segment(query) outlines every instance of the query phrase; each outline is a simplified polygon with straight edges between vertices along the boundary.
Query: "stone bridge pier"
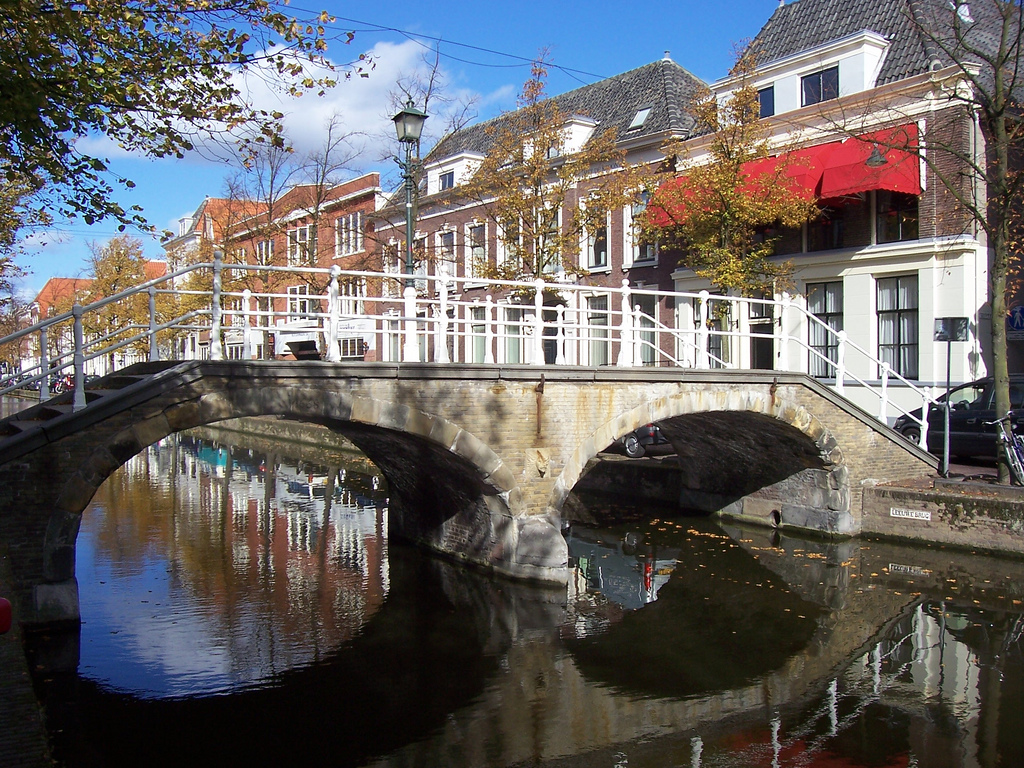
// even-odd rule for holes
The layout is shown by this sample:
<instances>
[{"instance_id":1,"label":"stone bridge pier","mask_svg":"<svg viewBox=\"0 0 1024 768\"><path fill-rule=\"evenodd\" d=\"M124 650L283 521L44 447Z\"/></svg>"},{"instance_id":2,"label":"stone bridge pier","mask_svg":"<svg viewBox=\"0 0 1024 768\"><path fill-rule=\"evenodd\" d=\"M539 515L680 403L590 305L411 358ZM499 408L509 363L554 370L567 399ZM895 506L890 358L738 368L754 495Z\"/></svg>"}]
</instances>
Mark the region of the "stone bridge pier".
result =
<instances>
[{"instance_id":1,"label":"stone bridge pier","mask_svg":"<svg viewBox=\"0 0 1024 768\"><path fill-rule=\"evenodd\" d=\"M679 454L685 503L765 523L845 535L859 532L861 486L866 481L919 477L933 472L935 461L814 380L804 376L769 372L514 367L420 364L334 364L315 362L196 362L141 364L101 382L85 410L19 414L19 432L0 441L0 543L5 544L23 625L79 620L74 548L82 512L103 480L132 456L171 433L240 416L274 416L324 425L348 437L382 470L391 491L391 535L425 545L453 559L513 578L559 584L568 578L568 553L561 531L561 506L592 458L619 437L648 422L659 421Z\"/></svg>"}]
</instances>

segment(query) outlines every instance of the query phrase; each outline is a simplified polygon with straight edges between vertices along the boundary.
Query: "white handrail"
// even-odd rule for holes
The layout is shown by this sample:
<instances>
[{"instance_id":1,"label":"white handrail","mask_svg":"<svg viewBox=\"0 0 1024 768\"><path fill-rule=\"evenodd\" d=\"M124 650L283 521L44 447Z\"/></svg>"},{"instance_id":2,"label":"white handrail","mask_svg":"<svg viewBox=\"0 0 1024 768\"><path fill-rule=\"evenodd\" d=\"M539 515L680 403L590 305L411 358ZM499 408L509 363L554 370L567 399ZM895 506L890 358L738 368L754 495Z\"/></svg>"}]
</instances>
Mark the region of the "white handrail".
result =
<instances>
[{"instance_id":1,"label":"white handrail","mask_svg":"<svg viewBox=\"0 0 1024 768\"><path fill-rule=\"evenodd\" d=\"M376 350L376 360L441 363L476 360L485 365L517 363L544 365L546 343L553 363L561 365L602 360L620 367L651 365L704 368L738 368L740 339L771 339L777 352L779 369L805 373L817 367L834 373L834 388L842 394L850 385L878 397L877 417L885 422L891 408L921 423L922 436L927 429L927 407L932 393L904 377L784 294L776 300L636 288L624 279L620 288L560 282L498 280L417 274L415 286L405 284L405 273L231 264L216 256L213 262L192 265L111 296L40 321L1 339L0 344L35 343L18 372L0 377L0 395L27 383L40 382L41 399L47 399L50 378L74 369L75 407L85 407L85 376L119 350L129 362L181 358L181 339L219 360L225 343L246 360L253 355L252 333L263 332L280 340L293 333L316 339L326 359L334 361L360 354L364 343ZM260 292L242 281L246 274L255 274L264 282L270 274L302 275L309 283L327 286L323 293L286 294L267 285ZM137 319L111 327L104 320L106 308L142 294L148 295L149 322ZM890 397L894 381L915 394L923 409L919 419ZM824 350L810 346L807 328L828 342ZM657 317L665 305L675 306L671 327ZM745 320L751 316L772 321L771 330ZM645 301L655 306L653 316L640 310ZM599 309L591 302L594 297L607 296ZM693 307L692 326L684 308ZM341 343L351 343L343 358ZM352 293L342 293L342 280Z\"/></svg>"}]
</instances>

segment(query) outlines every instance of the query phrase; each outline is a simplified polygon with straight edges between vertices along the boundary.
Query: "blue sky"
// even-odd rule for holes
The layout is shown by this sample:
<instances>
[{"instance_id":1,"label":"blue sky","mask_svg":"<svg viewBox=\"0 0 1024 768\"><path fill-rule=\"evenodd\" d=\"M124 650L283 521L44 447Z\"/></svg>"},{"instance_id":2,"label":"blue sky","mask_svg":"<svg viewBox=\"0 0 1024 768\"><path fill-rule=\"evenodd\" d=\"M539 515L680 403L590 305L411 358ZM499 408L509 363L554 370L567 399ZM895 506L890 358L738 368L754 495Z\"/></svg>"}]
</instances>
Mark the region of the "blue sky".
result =
<instances>
[{"instance_id":1,"label":"blue sky","mask_svg":"<svg viewBox=\"0 0 1024 768\"><path fill-rule=\"evenodd\" d=\"M324 8L338 18L332 29L340 36L355 31L351 44L331 43L327 55L338 65L369 52L376 65L367 77L343 81L322 100L310 95L283 102L261 92L252 98L285 111L287 130L296 149L313 149L325 118L338 113L348 130L367 134L352 173L379 169L388 185L398 180L395 166L379 160L381 149L392 134L387 96L397 77L422 65L421 55L439 43L442 68L450 93L473 98L479 120L515 107L515 96L529 75L530 61L544 48L550 61L548 93L561 93L660 59L667 50L675 61L709 83L727 74L737 44L753 36L778 6L778 0L682 1L673 3L569 2L559 0L480 3L466 0L419 0L398 4L363 4L333 0L296 0L290 5L295 15ZM193 212L205 196L221 196L232 167L197 157L158 161L129 156L103 138L88 138L85 149L109 160L112 170L136 182L136 189L117 194L123 206L140 205L155 228L176 230L178 219ZM37 233L22 264L31 272L19 288L22 295L31 299L49 277L82 275L91 242L101 244L117 232L109 221L90 227L74 221L51 232ZM163 258L158 239L141 234L148 257ZM441 127L444 119L437 115L427 126Z\"/></svg>"}]
</instances>

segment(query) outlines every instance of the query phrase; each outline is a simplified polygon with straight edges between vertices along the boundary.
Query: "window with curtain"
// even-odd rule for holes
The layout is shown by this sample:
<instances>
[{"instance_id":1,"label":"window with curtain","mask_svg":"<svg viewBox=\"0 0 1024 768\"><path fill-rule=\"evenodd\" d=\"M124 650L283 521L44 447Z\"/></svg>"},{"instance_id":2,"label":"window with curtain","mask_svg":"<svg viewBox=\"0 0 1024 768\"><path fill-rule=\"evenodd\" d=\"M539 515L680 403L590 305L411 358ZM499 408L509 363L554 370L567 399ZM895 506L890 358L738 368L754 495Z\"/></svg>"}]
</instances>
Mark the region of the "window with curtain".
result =
<instances>
[{"instance_id":1,"label":"window with curtain","mask_svg":"<svg viewBox=\"0 0 1024 768\"><path fill-rule=\"evenodd\" d=\"M918 279L915 274L878 279L876 283L877 292L878 344L878 358L891 367L893 371L909 379L918 379L919 337L918 291Z\"/></svg>"},{"instance_id":2,"label":"window with curtain","mask_svg":"<svg viewBox=\"0 0 1024 768\"><path fill-rule=\"evenodd\" d=\"M838 332L843 331L843 281L834 282L812 283L807 284L807 298L808 310L820 323L811 322L808 329L809 357L809 374L817 378L835 377L835 364L838 359Z\"/></svg>"},{"instance_id":3,"label":"window with curtain","mask_svg":"<svg viewBox=\"0 0 1024 768\"><path fill-rule=\"evenodd\" d=\"M608 337L608 326L609 322L608 309L608 295L587 297L588 315L588 331L590 338L590 366L606 365L609 363L610 353Z\"/></svg>"}]
</instances>

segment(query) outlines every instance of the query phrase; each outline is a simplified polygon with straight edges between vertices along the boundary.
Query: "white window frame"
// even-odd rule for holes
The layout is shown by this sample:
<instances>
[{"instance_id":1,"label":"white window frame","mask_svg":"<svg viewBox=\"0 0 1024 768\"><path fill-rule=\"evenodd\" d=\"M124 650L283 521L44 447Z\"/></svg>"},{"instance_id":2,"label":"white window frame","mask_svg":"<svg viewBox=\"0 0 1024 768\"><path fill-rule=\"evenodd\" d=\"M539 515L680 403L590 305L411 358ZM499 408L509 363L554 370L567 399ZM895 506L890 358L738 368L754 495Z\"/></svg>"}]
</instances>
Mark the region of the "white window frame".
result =
<instances>
[{"instance_id":1,"label":"white window frame","mask_svg":"<svg viewBox=\"0 0 1024 768\"><path fill-rule=\"evenodd\" d=\"M364 251L363 218L361 210L338 217L335 223L335 257L343 257Z\"/></svg>"},{"instance_id":2,"label":"white window frame","mask_svg":"<svg viewBox=\"0 0 1024 768\"><path fill-rule=\"evenodd\" d=\"M488 232L486 222L474 220L466 224L464 236L464 273L467 278L478 279L484 278L477 265L479 261L486 261L488 257L487 246L487 240ZM483 232L479 242L473 233L478 230Z\"/></svg>"},{"instance_id":3,"label":"white window frame","mask_svg":"<svg viewBox=\"0 0 1024 768\"><path fill-rule=\"evenodd\" d=\"M274 251L274 239L266 239L256 243L255 251L257 259L257 263L261 265L269 265L273 263Z\"/></svg>"},{"instance_id":4,"label":"white window frame","mask_svg":"<svg viewBox=\"0 0 1024 768\"><path fill-rule=\"evenodd\" d=\"M624 210L623 257L623 268L629 268L634 266L643 267L657 266L659 261L660 249L659 243L647 244L646 247L653 249L653 258L639 259L641 245L637 242L636 229L636 218L644 209L646 205L635 204L626 206Z\"/></svg>"},{"instance_id":5,"label":"white window frame","mask_svg":"<svg viewBox=\"0 0 1024 768\"><path fill-rule=\"evenodd\" d=\"M301 266L310 263L308 259L310 242L309 237L311 228L309 224L287 230L287 262L288 266Z\"/></svg>"},{"instance_id":6,"label":"white window frame","mask_svg":"<svg viewBox=\"0 0 1024 768\"><path fill-rule=\"evenodd\" d=\"M298 284L286 287L286 292L288 296L287 303L287 315L289 320L295 320L308 319L317 313L314 303L320 299L319 295L309 293L309 286L304 284Z\"/></svg>"}]
</instances>

